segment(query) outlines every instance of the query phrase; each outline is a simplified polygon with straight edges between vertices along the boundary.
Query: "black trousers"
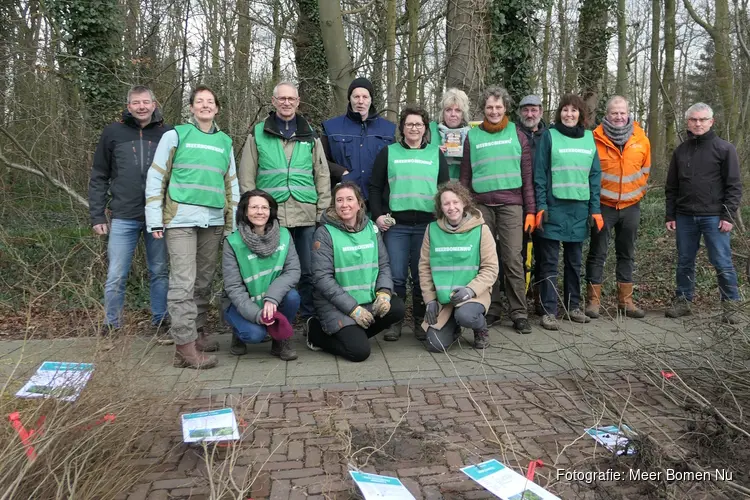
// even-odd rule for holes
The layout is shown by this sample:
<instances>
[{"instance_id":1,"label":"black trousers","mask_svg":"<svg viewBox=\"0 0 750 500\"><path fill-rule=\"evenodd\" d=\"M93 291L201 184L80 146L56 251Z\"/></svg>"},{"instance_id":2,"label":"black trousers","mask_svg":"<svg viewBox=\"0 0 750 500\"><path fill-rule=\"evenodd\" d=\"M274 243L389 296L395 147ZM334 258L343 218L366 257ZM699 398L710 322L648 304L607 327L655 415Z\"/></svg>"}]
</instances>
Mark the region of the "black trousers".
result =
<instances>
[{"instance_id":1,"label":"black trousers","mask_svg":"<svg viewBox=\"0 0 750 500\"><path fill-rule=\"evenodd\" d=\"M324 332L318 318L310 319L310 326L308 334L308 341L325 351L353 362L360 362L366 360L371 352L369 339L404 318L405 310L404 302L394 293L391 297L391 307L388 313L382 317L376 318L374 323L369 328L365 329L357 325L346 326L330 336Z\"/></svg>"},{"instance_id":2,"label":"black trousers","mask_svg":"<svg viewBox=\"0 0 750 500\"><path fill-rule=\"evenodd\" d=\"M635 251L637 235L640 219L640 202L620 210L601 204L601 210L605 225L600 233L595 228L591 230L591 240L589 252L586 261L586 280L593 284L601 284L603 280L603 273L612 229L614 229L615 237L616 271L616 279L618 283L632 283L635 260Z\"/></svg>"}]
</instances>

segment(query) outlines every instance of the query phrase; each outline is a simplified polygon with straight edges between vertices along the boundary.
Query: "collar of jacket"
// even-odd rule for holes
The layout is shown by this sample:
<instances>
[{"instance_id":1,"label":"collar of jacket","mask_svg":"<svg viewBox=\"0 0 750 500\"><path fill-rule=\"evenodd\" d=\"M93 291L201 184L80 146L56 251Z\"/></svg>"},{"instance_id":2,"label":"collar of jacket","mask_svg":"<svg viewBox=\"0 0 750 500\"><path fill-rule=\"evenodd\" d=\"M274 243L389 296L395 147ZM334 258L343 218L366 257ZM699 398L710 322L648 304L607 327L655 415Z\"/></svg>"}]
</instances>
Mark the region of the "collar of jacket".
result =
<instances>
[{"instance_id":1,"label":"collar of jacket","mask_svg":"<svg viewBox=\"0 0 750 500\"><path fill-rule=\"evenodd\" d=\"M221 130L220 129L214 120L212 123L210 129L206 132L204 133L213 134L217 132ZM189 123L193 125L197 128L202 131L202 130L199 123L198 122L195 118L196 117L192 117L189 119Z\"/></svg>"},{"instance_id":2,"label":"collar of jacket","mask_svg":"<svg viewBox=\"0 0 750 500\"><path fill-rule=\"evenodd\" d=\"M345 225L336 212L335 207L331 206L321 215L321 224L329 224L345 232L358 232L362 231L370 220L366 213L366 208L361 207L357 215L356 226L352 228Z\"/></svg>"},{"instance_id":3,"label":"collar of jacket","mask_svg":"<svg viewBox=\"0 0 750 500\"><path fill-rule=\"evenodd\" d=\"M422 138L422 142L419 148L419 149L423 149L426 148L429 143L426 139L426 131ZM400 145L406 149L414 149L409 146L403 137L399 142Z\"/></svg>"},{"instance_id":4,"label":"collar of jacket","mask_svg":"<svg viewBox=\"0 0 750 500\"><path fill-rule=\"evenodd\" d=\"M547 125L543 118L541 119L538 125L536 131L532 131L524 126L520 118L516 123L517 128L521 130L525 135L530 136L535 135L540 137L547 128Z\"/></svg>"},{"instance_id":5,"label":"collar of jacket","mask_svg":"<svg viewBox=\"0 0 750 500\"><path fill-rule=\"evenodd\" d=\"M122 113L121 121L125 124L132 127L136 128L140 128L139 124L130 112L126 108ZM150 122L143 128L147 128L163 124L163 117L161 112L159 108L156 108L152 114Z\"/></svg>"},{"instance_id":6,"label":"collar of jacket","mask_svg":"<svg viewBox=\"0 0 750 500\"><path fill-rule=\"evenodd\" d=\"M296 133L288 140L294 140L306 142L313 142L315 135L307 120L301 115L301 114L295 113ZM284 139L278 127L275 111L270 111L268 117L264 122L264 132L277 137Z\"/></svg>"},{"instance_id":7,"label":"collar of jacket","mask_svg":"<svg viewBox=\"0 0 750 500\"><path fill-rule=\"evenodd\" d=\"M356 112L352 109L351 104L348 104L347 107L346 117L358 124L362 123L366 123L368 124L376 120L379 116L373 104L371 104L368 113L368 117L363 120L360 114Z\"/></svg>"},{"instance_id":8,"label":"collar of jacket","mask_svg":"<svg viewBox=\"0 0 750 500\"><path fill-rule=\"evenodd\" d=\"M716 132L712 129L701 135L697 136L688 130L687 133L688 140L694 140L697 142L705 142L713 140L716 136Z\"/></svg>"}]
</instances>

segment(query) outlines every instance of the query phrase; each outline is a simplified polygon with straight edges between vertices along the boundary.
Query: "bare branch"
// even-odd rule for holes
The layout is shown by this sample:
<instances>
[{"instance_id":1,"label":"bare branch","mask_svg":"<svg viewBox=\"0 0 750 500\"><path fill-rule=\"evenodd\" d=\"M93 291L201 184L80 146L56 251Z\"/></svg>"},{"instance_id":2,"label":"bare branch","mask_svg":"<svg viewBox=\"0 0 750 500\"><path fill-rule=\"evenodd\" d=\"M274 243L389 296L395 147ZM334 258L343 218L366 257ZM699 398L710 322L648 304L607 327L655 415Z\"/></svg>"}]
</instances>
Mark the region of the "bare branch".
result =
<instances>
[{"instance_id":1,"label":"bare branch","mask_svg":"<svg viewBox=\"0 0 750 500\"><path fill-rule=\"evenodd\" d=\"M359 13L364 11L370 8L375 2L375 0L370 0L368 3L360 7L345 11L341 12L342 16L345 15L350 15Z\"/></svg>"},{"instance_id":2,"label":"bare branch","mask_svg":"<svg viewBox=\"0 0 750 500\"><path fill-rule=\"evenodd\" d=\"M713 38L715 35L715 28L707 23L708 22L700 18L696 11L694 9L690 1L691 0L683 0L683 3L685 6L692 19L711 35Z\"/></svg>"}]
</instances>

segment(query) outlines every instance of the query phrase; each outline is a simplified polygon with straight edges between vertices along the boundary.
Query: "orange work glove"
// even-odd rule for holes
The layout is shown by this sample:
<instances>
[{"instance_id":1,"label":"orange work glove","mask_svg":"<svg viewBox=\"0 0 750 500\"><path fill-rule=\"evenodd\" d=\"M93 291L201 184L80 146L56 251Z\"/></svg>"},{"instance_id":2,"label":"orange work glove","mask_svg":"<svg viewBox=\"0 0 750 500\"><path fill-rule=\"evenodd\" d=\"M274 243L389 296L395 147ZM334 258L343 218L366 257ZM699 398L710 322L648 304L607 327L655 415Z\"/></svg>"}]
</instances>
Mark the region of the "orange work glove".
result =
<instances>
[{"instance_id":1,"label":"orange work glove","mask_svg":"<svg viewBox=\"0 0 750 500\"><path fill-rule=\"evenodd\" d=\"M529 234L533 232L536 226L535 219L535 215L531 214L527 214L525 217L524 228L524 232Z\"/></svg>"},{"instance_id":2,"label":"orange work glove","mask_svg":"<svg viewBox=\"0 0 750 500\"><path fill-rule=\"evenodd\" d=\"M601 214L593 214L591 217L599 232L604 228L604 222L603 218Z\"/></svg>"},{"instance_id":3,"label":"orange work glove","mask_svg":"<svg viewBox=\"0 0 750 500\"><path fill-rule=\"evenodd\" d=\"M535 228L538 228L536 229L542 228L544 220L548 219L545 210L541 210L537 212L535 219Z\"/></svg>"}]
</instances>

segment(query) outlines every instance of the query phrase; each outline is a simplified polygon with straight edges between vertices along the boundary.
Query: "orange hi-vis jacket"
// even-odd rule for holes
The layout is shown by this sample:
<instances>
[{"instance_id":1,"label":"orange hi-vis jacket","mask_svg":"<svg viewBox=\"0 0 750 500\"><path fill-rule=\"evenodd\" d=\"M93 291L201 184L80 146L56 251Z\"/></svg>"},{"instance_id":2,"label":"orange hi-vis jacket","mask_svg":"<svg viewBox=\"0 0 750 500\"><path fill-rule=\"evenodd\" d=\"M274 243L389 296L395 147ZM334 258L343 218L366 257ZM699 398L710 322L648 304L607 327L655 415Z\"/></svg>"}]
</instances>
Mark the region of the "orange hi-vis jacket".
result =
<instances>
[{"instance_id":1,"label":"orange hi-vis jacket","mask_svg":"<svg viewBox=\"0 0 750 500\"><path fill-rule=\"evenodd\" d=\"M651 159L650 142L640 125L636 122L634 126L633 134L621 151L606 135L601 124L593 131L602 170L600 203L618 209L622 209L637 203L646 193L648 177L650 173Z\"/></svg>"}]
</instances>

